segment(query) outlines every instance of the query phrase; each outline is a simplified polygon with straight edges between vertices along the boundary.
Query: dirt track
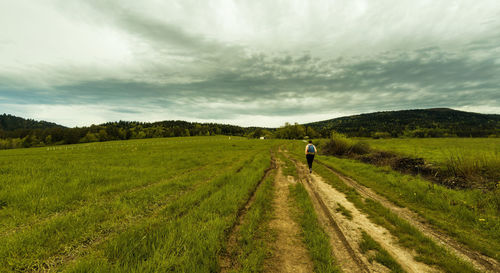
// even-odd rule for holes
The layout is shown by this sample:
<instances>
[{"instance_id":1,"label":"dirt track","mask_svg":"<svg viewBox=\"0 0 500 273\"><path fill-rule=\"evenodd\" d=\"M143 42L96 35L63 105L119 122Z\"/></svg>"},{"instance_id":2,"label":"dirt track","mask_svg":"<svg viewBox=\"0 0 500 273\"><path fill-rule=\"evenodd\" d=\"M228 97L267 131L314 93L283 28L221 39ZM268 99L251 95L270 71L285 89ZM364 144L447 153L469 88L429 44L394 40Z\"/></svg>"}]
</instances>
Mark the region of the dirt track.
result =
<instances>
[{"instance_id":1,"label":"dirt track","mask_svg":"<svg viewBox=\"0 0 500 273\"><path fill-rule=\"evenodd\" d=\"M275 161L273 156L272 168L278 168L275 180L275 196L273 202L274 217L269 224L270 228L276 233L276 239L272 245L273 255L265 261L264 268L264 272L293 272L306 273L313 272L313 265L306 248L301 239L301 233L300 228L296 222L292 219L290 208L289 195L289 190L288 186L292 183L297 183L292 179L288 179L282 175L280 162ZM240 227L247 212L253 203L255 198L254 193L239 214L236 225L232 229L228 237L227 251L219 256L220 272L231 272L239 269L239 265L235 258L238 254L237 238ZM267 171L261 181L262 182L267 176ZM259 181L257 188L261 185Z\"/></svg>"},{"instance_id":2,"label":"dirt track","mask_svg":"<svg viewBox=\"0 0 500 273\"><path fill-rule=\"evenodd\" d=\"M365 255L361 254L358 247L361 240L361 231L365 231L389 253L403 268L407 272L440 272L438 270L413 259L414 253L407 249L400 246L395 238L384 228L373 223L349 201L347 199L344 194L338 191L323 181L321 177L315 174L309 174L305 165L295 161L301 181L303 181L316 205L318 213L322 219L321 222L325 223L325 218L328 219L328 225L324 225L325 230L330 234L332 246L334 250L334 254L338 261L344 272L388 272L388 269L376 262L370 263ZM338 203L347 209L352 212L352 221L335 212Z\"/></svg>"},{"instance_id":3,"label":"dirt track","mask_svg":"<svg viewBox=\"0 0 500 273\"><path fill-rule=\"evenodd\" d=\"M407 221L424 234L450 251L462 259L471 263L479 272L500 272L500 264L492 258L470 249L437 229L426 222L421 216L407 208L400 207L391 202L384 197L377 194L370 189L361 185L352 179L341 174L321 162L317 162L328 169L340 178L343 182L352 187L362 196L366 198L370 198L377 201L385 207L389 209L399 217Z\"/></svg>"},{"instance_id":4,"label":"dirt track","mask_svg":"<svg viewBox=\"0 0 500 273\"><path fill-rule=\"evenodd\" d=\"M322 226L329 236L333 254L343 272L391 272L388 268L368 258L374 253L361 253L359 247L362 237L362 230L371 237L397 261L406 272L442 272L436 268L415 260L415 255L414 251L401 246L396 238L387 230L383 227L375 224L340 192L325 182L322 177L315 173L309 174L308 168L304 164L293 159L284 150L283 154L295 163L299 177L297 182L292 176L284 177L281 171L282 163L276 162L277 173L275 179L274 217L269 224L271 229L275 231L276 239L273 245L273 256L266 260L264 267L264 272L313 272L313 265L306 248L301 239L300 228L291 216L289 197L289 185L293 183L302 183L308 191ZM417 214L406 208L401 208L369 189L323 164L346 184L352 187L364 198L370 198L379 202L401 218L407 221L435 241L446 247L458 256L472 263L479 272L500 272L497 261L466 248L428 224ZM222 272L237 268L233 261L224 258L220 260L222 267ZM351 220L337 212L339 205L350 211L352 215ZM233 234L229 239L229 248L236 243ZM252 205L252 197L242 213L242 218L245 211ZM238 224L232 232L237 233Z\"/></svg>"},{"instance_id":5,"label":"dirt track","mask_svg":"<svg viewBox=\"0 0 500 273\"><path fill-rule=\"evenodd\" d=\"M293 179L289 179L283 176L280 165L275 181L275 194L274 207L275 217L270 223L270 228L276 232L276 241L273 247L273 255L266 264L265 272L301 272L306 273L313 272L313 265L306 248L301 239L301 230L298 224L292 218L289 199L289 184L296 183Z\"/></svg>"}]
</instances>

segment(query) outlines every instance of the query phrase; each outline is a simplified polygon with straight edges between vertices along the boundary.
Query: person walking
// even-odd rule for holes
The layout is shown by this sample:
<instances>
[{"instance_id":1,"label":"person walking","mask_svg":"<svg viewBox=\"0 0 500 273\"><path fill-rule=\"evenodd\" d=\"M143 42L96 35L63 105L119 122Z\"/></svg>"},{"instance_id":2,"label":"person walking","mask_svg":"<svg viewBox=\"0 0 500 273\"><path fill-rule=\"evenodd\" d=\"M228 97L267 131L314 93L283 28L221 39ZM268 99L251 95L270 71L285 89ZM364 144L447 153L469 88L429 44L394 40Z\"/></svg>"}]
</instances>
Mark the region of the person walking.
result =
<instances>
[{"instance_id":1,"label":"person walking","mask_svg":"<svg viewBox=\"0 0 500 273\"><path fill-rule=\"evenodd\" d=\"M316 147L312 144L312 140L309 140L309 142L306 146L305 151L307 161L309 168L310 173L312 173L312 165L314 158L314 157L317 152L317 151Z\"/></svg>"}]
</instances>

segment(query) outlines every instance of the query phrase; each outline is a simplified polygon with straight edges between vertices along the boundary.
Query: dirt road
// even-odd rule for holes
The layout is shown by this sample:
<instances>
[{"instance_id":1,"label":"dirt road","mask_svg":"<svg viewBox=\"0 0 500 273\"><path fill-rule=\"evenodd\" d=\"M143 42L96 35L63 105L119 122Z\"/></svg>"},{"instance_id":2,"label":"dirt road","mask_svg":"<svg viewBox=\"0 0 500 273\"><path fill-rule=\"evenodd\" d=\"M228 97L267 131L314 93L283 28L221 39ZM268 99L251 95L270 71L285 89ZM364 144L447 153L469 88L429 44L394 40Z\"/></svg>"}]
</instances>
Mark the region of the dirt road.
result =
<instances>
[{"instance_id":1,"label":"dirt road","mask_svg":"<svg viewBox=\"0 0 500 273\"><path fill-rule=\"evenodd\" d=\"M392 211L395 214L408 222L424 234L462 259L469 262L480 272L500 272L500 264L494 259L478 252L470 249L436 228L429 224L421 216L407 208L401 207L391 202L384 197L365 187L354 180L341 174L330 167L318 161L317 164L320 164L328 169L338 177L345 183L355 189L362 197L373 199Z\"/></svg>"},{"instance_id":2,"label":"dirt road","mask_svg":"<svg viewBox=\"0 0 500 273\"><path fill-rule=\"evenodd\" d=\"M281 165L279 165L275 181L275 194L274 207L275 217L270 223L270 228L276 232L276 241L273 247L273 255L266 264L265 268L267 272L301 272L306 273L313 272L313 265L306 248L301 238L301 231L299 226L292 218L289 197L290 199L289 186L292 183L296 183L293 179L289 179L283 176L281 169Z\"/></svg>"},{"instance_id":3,"label":"dirt road","mask_svg":"<svg viewBox=\"0 0 500 273\"><path fill-rule=\"evenodd\" d=\"M440 272L438 270L418 261L415 261L413 252L399 245L397 241L386 229L373 223L367 216L360 211L347 199L345 195L324 182L323 178L315 174L309 174L305 165L295 161L299 174L300 180L306 185L311 196L316 204L318 213L323 220L320 221L324 223L326 218L328 225L324 225L325 230L330 234L332 247L333 247L335 256L339 262L344 272L389 272L388 269L374 261L369 262L368 257L360 252L358 247L362 237L361 233L364 231L369 235L378 243L399 263L406 272ZM352 220L335 211L340 205L350 211L352 215Z\"/></svg>"},{"instance_id":4,"label":"dirt road","mask_svg":"<svg viewBox=\"0 0 500 273\"><path fill-rule=\"evenodd\" d=\"M302 183L308 191L322 227L329 236L333 254L343 272L390 272L391 270L373 259L374 252L361 252L360 247L363 232L367 234L376 242L407 272L441 272L440 269L415 260L415 251L402 246L394 236L384 227L376 224L364 213L357 208L344 194L325 182L323 178L315 173L310 174L308 168L302 162L298 162L285 151L280 151L286 157L291 160L297 169L298 177L294 178L290 176L286 177L281 172L283 163L278 161L274 167L278 169L275 178L275 194L273 204L274 217L269 224L270 229L274 231L275 239L272 246L273 255L265 261L264 272L313 272L313 264L309 254L302 240L300 226L293 220L289 189L290 185L294 183ZM364 198L372 199L389 209L399 217L405 220L435 241L448 249L461 258L471 263L480 272L500 272L497 261L464 247L448 236L437 230L427 223L417 213L398 206L368 188L324 165L347 185L351 186ZM231 261L222 259L222 273L235 268ZM341 207L352 215L348 217L339 212ZM234 238L229 237L229 246L234 245ZM242 214L252 205L250 199ZM238 225L234 228L237 232Z\"/></svg>"}]
</instances>

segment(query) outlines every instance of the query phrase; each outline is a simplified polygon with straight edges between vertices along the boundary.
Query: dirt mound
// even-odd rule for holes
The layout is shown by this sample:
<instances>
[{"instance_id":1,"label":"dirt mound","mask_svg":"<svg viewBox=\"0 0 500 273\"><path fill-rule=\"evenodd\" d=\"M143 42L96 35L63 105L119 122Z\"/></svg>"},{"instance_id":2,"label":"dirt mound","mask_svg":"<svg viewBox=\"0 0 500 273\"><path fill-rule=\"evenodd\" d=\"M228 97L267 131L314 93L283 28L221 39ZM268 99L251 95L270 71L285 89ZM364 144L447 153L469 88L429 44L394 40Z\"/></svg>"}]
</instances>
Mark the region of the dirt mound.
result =
<instances>
[{"instance_id":1,"label":"dirt mound","mask_svg":"<svg viewBox=\"0 0 500 273\"><path fill-rule=\"evenodd\" d=\"M396 157L397 159L397 155L393 153L385 151L373 151L372 153L361 155L354 158L357 159L365 163L367 163L380 166L385 165L391 165L391 161L392 163Z\"/></svg>"}]
</instances>

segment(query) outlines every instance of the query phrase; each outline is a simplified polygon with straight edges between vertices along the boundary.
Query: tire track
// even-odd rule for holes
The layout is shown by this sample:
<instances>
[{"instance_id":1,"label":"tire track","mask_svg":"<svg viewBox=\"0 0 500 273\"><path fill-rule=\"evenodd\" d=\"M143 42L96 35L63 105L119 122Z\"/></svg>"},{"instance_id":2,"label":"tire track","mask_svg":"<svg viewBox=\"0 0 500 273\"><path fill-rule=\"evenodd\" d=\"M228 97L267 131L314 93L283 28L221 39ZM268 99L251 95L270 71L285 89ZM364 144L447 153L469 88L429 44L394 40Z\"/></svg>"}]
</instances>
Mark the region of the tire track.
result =
<instances>
[{"instance_id":1,"label":"tire track","mask_svg":"<svg viewBox=\"0 0 500 273\"><path fill-rule=\"evenodd\" d=\"M471 263L475 268L481 272L500 272L500 263L494 259L471 249L458 242L443 232L438 230L434 227L427 223L425 219L417 213L407 208L398 206L382 196L376 193L372 190L360 184L354 180L340 173L328 165L319 161L316 162L323 166L338 177L345 183L355 189L361 196L375 200L395 214L408 222L424 234L459 257L466 261Z\"/></svg>"},{"instance_id":2,"label":"tire track","mask_svg":"<svg viewBox=\"0 0 500 273\"><path fill-rule=\"evenodd\" d=\"M273 153L271 153L271 166L264 171L264 174L255 187L251 193L249 198L246 202L244 206L237 212L237 219L234 224L229 230L227 237L227 249L220 254L218 258L220 267L220 272L229 272L234 269L238 268L238 264L235 260L238 249L237 242L238 238L238 234L245 217L248 211L254 202L255 198L255 194L261 185L264 180L268 177L270 173L273 169L277 169L275 158ZM242 166L236 171L239 172L244 167Z\"/></svg>"},{"instance_id":3,"label":"tire track","mask_svg":"<svg viewBox=\"0 0 500 273\"><path fill-rule=\"evenodd\" d=\"M286 273L291 272L306 273L313 272L314 266L306 246L304 244L300 226L293 218L293 212L290 203L290 195L289 186L297 182L288 179L283 175L282 168L281 161L278 165L278 170L275 179L275 194L273 202L274 218L270 221L269 225L276 235L276 239L273 245L273 255L266 261L263 272L281 272Z\"/></svg>"},{"instance_id":4,"label":"tire track","mask_svg":"<svg viewBox=\"0 0 500 273\"><path fill-rule=\"evenodd\" d=\"M371 272L366 264L362 260L359 253L355 252L353 248L340 228L340 227L320 195L314 188L312 183L305 172L303 168L299 166L298 162L284 154L287 158L293 161L297 169L299 176L299 181L304 185L312 200L321 222L331 227L330 231L325 230L330 235L331 239L330 239L334 255L342 268L344 272Z\"/></svg>"},{"instance_id":5,"label":"tire track","mask_svg":"<svg viewBox=\"0 0 500 273\"><path fill-rule=\"evenodd\" d=\"M328 218L328 222L334 231L330 233L332 237L332 244L334 247L334 253L342 267L345 272L378 272L387 270L388 269L376 263L370 263L367 258L359 252L358 244L361 240L361 231L365 231L387 251L403 268L407 272L440 272L434 268L420 262L415 261L413 251L402 247L397 242L397 238L391 235L388 230L371 222L367 216L361 212L346 198L344 194L338 191L323 181L321 177L314 174L309 174L304 164L300 163L291 157L299 171L300 178L309 189L312 197L318 203L323 215ZM353 216L352 221L342 217L334 212L337 205L338 203L350 210ZM347 249L348 254L351 261L345 261L345 253L339 253L343 249ZM357 268L352 267L353 261ZM342 242L339 247L339 240Z\"/></svg>"},{"instance_id":6,"label":"tire track","mask_svg":"<svg viewBox=\"0 0 500 273\"><path fill-rule=\"evenodd\" d=\"M103 193L102 198L94 200L87 200L84 202L95 205L113 202L123 196L128 194L132 194L136 192L144 191L155 186L164 185L172 181L192 175L192 174L206 169L209 165L204 165L204 166L187 169L176 175L173 175L169 178L138 185L132 185L131 187L105 195ZM82 206L71 207L70 208L60 212L54 212L42 218L37 218L17 226L10 229L6 229L0 233L0 236L6 237L32 228L38 225L42 225L80 210ZM219 160L213 164L217 164L221 163L225 160Z\"/></svg>"},{"instance_id":7,"label":"tire track","mask_svg":"<svg viewBox=\"0 0 500 273\"><path fill-rule=\"evenodd\" d=\"M350 244L337 223L332 216L328 208L317 191L313 189L313 185L309 179L303 179L309 184L305 187L309 190L308 191L313 193L315 197L316 202L318 203L322 210L324 214L327 218L330 224L333 228L338 238L341 242L345 251L347 251L348 254L353 261L358 270L354 270L357 272L371 272L366 265L361 259L354 251L354 250ZM336 249L339 250L338 246Z\"/></svg>"},{"instance_id":8,"label":"tire track","mask_svg":"<svg viewBox=\"0 0 500 273\"><path fill-rule=\"evenodd\" d=\"M97 247L114 236L145 219L157 218L167 207L190 192L186 191L184 192L179 192L175 195L170 195L163 198L159 204L152 204L152 207L144 214L130 219L112 227L111 230L102 233L96 234L96 236L88 239L85 243L74 246L67 246L65 250L60 253L54 254L42 261L40 265L35 266L28 271L33 272L60 271L62 266L63 267L87 254L92 249ZM195 206L199 203L197 202L183 208L169 216L168 218L173 219L183 217L191 207ZM195 189L213 181L222 176L222 174L214 177L208 177L193 187L192 191L197 191ZM126 191L127 193L136 192L137 189L142 190L154 185L147 185L144 187L139 186ZM184 174L187 176L194 171L200 171L206 169L207 166L195 169ZM243 163L251 157L238 160L236 166ZM234 166L228 166L224 169L235 169ZM219 190L218 188L215 191L206 193L210 195ZM158 184L159 182L154 183Z\"/></svg>"}]
</instances>

